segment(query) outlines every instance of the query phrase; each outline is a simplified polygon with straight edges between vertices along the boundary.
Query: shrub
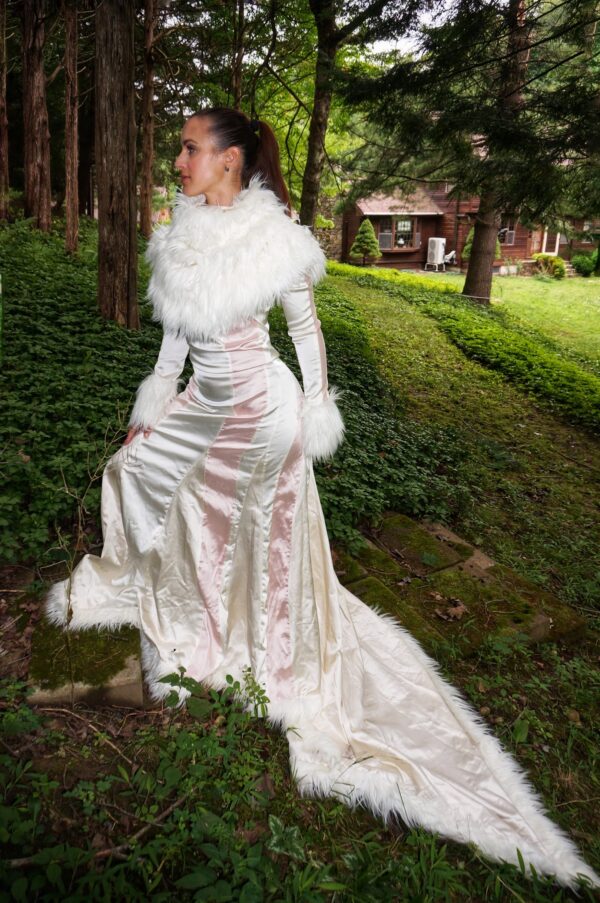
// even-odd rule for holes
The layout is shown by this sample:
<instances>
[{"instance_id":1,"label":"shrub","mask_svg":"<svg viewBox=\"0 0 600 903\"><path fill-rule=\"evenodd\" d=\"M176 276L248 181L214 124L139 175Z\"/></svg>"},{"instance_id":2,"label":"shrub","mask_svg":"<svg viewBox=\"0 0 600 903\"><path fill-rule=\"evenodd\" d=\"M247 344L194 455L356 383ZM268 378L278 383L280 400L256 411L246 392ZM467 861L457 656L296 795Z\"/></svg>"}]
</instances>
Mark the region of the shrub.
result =
<instances>
[{"instance_id":1,"label":"shrub","mask_svg":"<svg viewBox=\"0 0 600 903\"><path fill-rule=\"evenodd\" d=\"M333 220L325 217L319 213L315 218L315 228L320 229L330 230L334 228L335 224Z\"/></svg>"},{"instance_id":2,"label":"shrub","mask_svg":"<svg viewBox=\"0 0 600 903\"><path fill-rule=\"evenodd\" d=\"M367 218L361 223L352 246L349 253L350 258L361 258L364 266L367 258L378 259L382 256L377 237L371 220Z\"/></svg>"},{"instance_id":3,"label":"shrub","mask_svg":"<svg viewBox=\"0 0 600 903\"><path fill-rule=\"evenodd\" d=\"M429 291L444 294L459 294L460 290L454 282L445 281L437 277L419 275L394 269L386 269L373 267L369 268L364 268L335 261L327 261L327 271L329 275L336 276L350 277L362 285L381 288L383 283L412 287L416 290L425 289Z\"/></svg>"},{"instance_id":4,"label":"shrub","mask_svg":"<svg viewBox=\"0 0 600 903\"><path fill-rule=\"evenodd\" d=\"M589 277L595 269L595 263L593 255L582 253L574 256L571 261L572 264L578 274L585 277Z\"/></svg>"},{"instance_id":5,"label":"shrub","mask_svg":"<svg viewBox=\"0 0 600 903\"><path fill-rule=\"evenodd\" d=\"M466 239L461 255L461 259L464 261L468 261L470 259L474 235L474 227L471 227ZM499 259L502 255L501 245L498 239L496 239L495 255L495 259Z\"/></svg>"},{"instance_id":6,"label":"shrub","mask_svg":"<svg viewBox=\"0 0 600 903\"><path fill-rule=\"evenodd\" d=\"M565 277L566 273L566 268L564 260L560 257L545 253L532 254L532 258L536 261L536 265L539 272L545 275L549 275L556 279L561 279Z\"/></svg>"}]
</instances>

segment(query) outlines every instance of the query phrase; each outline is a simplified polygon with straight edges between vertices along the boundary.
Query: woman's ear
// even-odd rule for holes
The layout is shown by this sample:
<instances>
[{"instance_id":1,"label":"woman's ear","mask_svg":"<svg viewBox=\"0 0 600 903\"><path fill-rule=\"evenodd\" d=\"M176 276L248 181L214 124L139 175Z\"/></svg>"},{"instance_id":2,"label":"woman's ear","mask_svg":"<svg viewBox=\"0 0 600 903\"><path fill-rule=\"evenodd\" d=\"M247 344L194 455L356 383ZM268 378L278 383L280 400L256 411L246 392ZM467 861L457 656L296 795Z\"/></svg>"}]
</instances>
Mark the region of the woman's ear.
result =
<instances>
[{"instance_id":1,"label":"woman's ear","mask_svg":"<svg viewBox=\"0 0 600 903\"><path fill-rule=\"evenodd\" d=\"M236 146L231 146L222 152L222 158L224 165L233 171L240 171L242 167L242 156L241 149Z\"/></svg>"}]
</instances>

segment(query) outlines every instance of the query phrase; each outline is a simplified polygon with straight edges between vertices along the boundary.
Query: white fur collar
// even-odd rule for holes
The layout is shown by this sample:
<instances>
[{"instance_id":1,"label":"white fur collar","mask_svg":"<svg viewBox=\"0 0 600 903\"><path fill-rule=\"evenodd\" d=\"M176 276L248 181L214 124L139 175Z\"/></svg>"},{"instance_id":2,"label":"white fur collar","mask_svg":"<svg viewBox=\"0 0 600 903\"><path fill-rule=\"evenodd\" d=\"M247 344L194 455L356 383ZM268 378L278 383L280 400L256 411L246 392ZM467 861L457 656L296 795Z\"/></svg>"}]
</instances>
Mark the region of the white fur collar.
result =
<instances>
[{"instance_id":1,"label":"white fur collar","mask_svg":"<svg viewBox=\"0 0 600 903\"><path fill-rule=\"evenodd\" d=\"M264 186L259 176L253 176L248 187L240 192L228 208L207 204L203 195L188 197L180 193L176 199L171 224L154 231L148 246L147 257L153 269L148 291L155 319L161 321L165 330L184 333L188 339L204 340L218 337L260 313L268 310L295 284L307 276L314 284L325 274L325 255L309 229L292 221L277 196Z\"/></svg>"}]
</instances>

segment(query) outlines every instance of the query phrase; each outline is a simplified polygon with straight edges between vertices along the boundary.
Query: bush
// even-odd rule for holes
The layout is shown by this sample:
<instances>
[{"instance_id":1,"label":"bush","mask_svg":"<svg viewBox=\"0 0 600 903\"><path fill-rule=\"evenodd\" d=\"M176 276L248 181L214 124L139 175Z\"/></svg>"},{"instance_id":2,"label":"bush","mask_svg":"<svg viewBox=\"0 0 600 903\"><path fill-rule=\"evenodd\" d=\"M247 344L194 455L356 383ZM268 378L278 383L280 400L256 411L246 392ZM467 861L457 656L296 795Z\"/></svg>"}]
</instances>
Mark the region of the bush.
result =
<instances>
[{"instance_id":1,"label":"bush","mask_svg":"<svg viewBox=\"0 0 600 903\"><path fill-rule=\"evenodd\" d=\"M474 235L474 227L471 227L466 239L461 255L461 259L464 261L468 261L470 259ZM502 251L500 243L498 239L496 239L495 255L495 259L499 259L502 255Z\"/></svg>"},{"instance_id":2,"label":"bush","mask_svg":"<svg viewBox=\"0 0 600 903\"><path fill-rule=\"evenodd\" d=\"M325 217L319 213L315 218L315 228L320 229L330 230L334 228L335 224L333 220Z\"/></svg>"},{"instance_id":3,"label":"bush","mask_svg":"<svg viewBox=\"0 0 600 903\"><path fill-rule=\"evenodd\" d=\"M574 256L571 261L574 268L578 274L585 277L589 277L593 272L595 268L595 263L594 256L591 254L581 253Z\"/></svg>"},{"instance_id":4,"label":"bush","mask_svg":"<svg viewBox=\"0 0 600 903\"><path fill-rule=\"evenodd\" d=\"M382 283L387 283L412 287L416 290L425 289L431 292L443 294L459 294L460 290L454 282L448 282L436 277L419 275L393 269L387 269L374 267L368 268L359 267L334 261L327 261L327 271L329 275L336 276L350 277L362 285L380 288Z\"/></svg>"},{"instance_id":5,"label":"bush","mask_svg":"<svg viewBox=\"0 0 600 903\"><path fill-rule=\"evenodd\" d=\"M349 253L350 258L362 258L362 262L364 267L367 258L374 259L378 259L382 256L377 237L375 233L373 225L370 219L367 218L361 223Z\"/></svg>"},{"instance_id":6,"label":"bush","mask_svg":"<svg viewBox=\"0 0 600 903\"><path fill-rule=\"evenodd\" d=\"M536 262L537 268L539 272L545 275L549 275L556 279L561 279L565 277L566 271L565 261L560 257L545 253L538 253L531 256Z\"/></svg>"}]
</instances>

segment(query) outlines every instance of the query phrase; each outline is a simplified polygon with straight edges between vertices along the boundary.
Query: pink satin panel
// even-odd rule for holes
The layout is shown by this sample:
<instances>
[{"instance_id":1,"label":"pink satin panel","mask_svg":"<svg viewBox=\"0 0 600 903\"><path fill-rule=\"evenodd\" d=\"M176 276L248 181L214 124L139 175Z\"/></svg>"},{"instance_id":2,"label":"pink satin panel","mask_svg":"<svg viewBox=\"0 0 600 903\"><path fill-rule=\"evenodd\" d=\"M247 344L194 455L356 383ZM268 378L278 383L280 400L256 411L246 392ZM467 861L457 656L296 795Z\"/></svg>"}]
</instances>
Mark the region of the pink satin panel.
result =
<instances>
[{"instance_id":1,"label":"pink satin panel","mask_svg":"<svg viewBox=\"0 0 600 903\"><path fill-rule=\"evenodd\" d=\"M204 602L205 620L189 670L191 674L200 678L212 672L219 663L223 648L222 621L226 614L224 599L223 570L228 546L234 526L233 522L239 506L237 490L242 457L252 446L258 425L264 415L268 400L264 348L253 346L254 330L245 328L231 333L223 343L224 350L231 361L230 366L233 401L233 412L224 419L221 428L206 457L202 495L198 501L203 509L202 536L198 574L198 584L200 595Z\"/></svg>"},{"instance_id":2,"label":"pink satin panel","mask_svg":"<svg viewBox=\"0 0 600 903\"><path fill-rule=\"evenodd\" d=\"M269 576L267 636L267 672L269 676L272 699L279 699L294 696L293 655L289 611L289 585L292 531L298 495L300 479L303 469L301 432L298 432L287 456L279 476L272 515L268 567Z\"/></svg>"}]
</instances>

